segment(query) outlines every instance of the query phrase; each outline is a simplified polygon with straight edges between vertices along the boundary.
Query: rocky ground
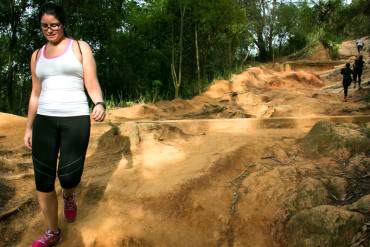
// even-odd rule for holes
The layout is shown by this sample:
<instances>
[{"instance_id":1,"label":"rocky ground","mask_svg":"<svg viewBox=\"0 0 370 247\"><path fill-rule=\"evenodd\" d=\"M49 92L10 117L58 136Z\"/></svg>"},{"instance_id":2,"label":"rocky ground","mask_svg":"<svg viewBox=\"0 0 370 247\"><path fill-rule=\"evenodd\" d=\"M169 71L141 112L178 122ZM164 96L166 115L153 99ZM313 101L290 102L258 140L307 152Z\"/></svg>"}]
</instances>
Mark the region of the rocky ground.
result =
<instances>
[{"instance_id":1,"label":"rocky ground","mask_svg":"<svg viewBox=\"0 0 370 247\"><path fill-rule=\"evenodd\" d=\"M353 60L354 48L351 40L341 46L341 61L303 60L288 61L251 68L226 80L215 81L204 93L190 100L176 100L109 110L105 123L93 123L85 170L78 192L79 217L75 223L69 224L59 217L64 239L58 246L224 246L263 247L370 246L370 113L369 64L364 74L362 90L350 89L350 100L343 103L339 71L345 61ZM25 122L23 117L0 113L0 246L30 246L33 239L42 233L44 226L36 201L30 152L22 144ZM57 191L60 199L60 188L58 184Z\"/></svg>"}]
</instances>

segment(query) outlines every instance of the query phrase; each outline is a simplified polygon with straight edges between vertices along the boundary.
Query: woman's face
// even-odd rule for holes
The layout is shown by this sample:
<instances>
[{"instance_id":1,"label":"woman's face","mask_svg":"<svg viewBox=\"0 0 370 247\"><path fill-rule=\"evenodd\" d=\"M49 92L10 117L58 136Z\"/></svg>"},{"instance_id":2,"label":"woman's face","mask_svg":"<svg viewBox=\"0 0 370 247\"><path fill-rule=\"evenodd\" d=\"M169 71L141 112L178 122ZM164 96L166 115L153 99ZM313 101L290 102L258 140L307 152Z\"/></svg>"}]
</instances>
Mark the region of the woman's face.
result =
<instances>
[{"instance_id":1,"label":"woman's face","mask_svg":"<svg viewBox=\"0 0 370 247\"><path fill-rule=\"evenodd\" d=\"M58 43L64 36L64 27L60 22L54 15L44 14L41 19L41 29L43 33L43 34L48 41L54 43Z\"/></svg>"}]
</instances>

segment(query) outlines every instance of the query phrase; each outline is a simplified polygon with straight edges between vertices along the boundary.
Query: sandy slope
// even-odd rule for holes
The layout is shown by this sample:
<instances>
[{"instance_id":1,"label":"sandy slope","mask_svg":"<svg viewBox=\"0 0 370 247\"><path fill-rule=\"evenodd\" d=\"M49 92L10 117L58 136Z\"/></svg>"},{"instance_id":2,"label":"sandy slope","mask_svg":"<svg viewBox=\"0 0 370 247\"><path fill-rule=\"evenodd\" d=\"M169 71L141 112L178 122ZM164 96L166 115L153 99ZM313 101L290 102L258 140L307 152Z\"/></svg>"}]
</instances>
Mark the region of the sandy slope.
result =
<instances>
[{"instance_id":1,"label":"sandy slope","mask_svg":"<svg viewBox=\"0 0 370 247\"><path fill-rule=\"evenodd\" d=\"M369 244L367 225L370 205L368 201L370 162L367 149L357 143L341 147L325 143L310 130L318 120L341 123L331 128L343 140L363 140L367 144L366 128L369 129L369 104L362 99L369 93L369 87L360 91L350 90L350 102L342 102L338 61L324 64L295 61L252 68L227 80L216 81L202 94L190 100L177 100L110 110L106 123L93 123L90 143L83 180L78 191L79 216L77 222L68 225L60 216L63 239L59 246L247 246L348 246L351 241ZM0 112L0 246L29 246L33 239L43 232L43 223L35 199L30 151L24 148L22 143L25 119ZM370 78L369 68L364 77L366 83ZM323 222L317 215L324 217L328 227ZM309 149L318 146L315 152Z\"/></svg>"}]
</instances>

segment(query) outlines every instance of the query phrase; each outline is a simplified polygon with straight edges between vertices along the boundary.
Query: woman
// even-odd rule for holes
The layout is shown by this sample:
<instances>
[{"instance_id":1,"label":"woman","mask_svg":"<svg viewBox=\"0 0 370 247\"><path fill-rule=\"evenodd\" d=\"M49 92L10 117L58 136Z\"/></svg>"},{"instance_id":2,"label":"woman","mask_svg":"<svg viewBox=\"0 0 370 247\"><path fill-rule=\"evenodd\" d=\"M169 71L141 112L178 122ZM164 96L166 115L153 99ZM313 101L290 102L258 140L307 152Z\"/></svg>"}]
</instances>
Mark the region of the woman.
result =
<instances>
[{"instance_id":1,"label":"woman","mask_svg":"<svg viewBox=\"0 0 370 247\"><path fill-rule=\"evenodd\" d=\"M354 88L356 88L356 87L357 82L360 90L361 88L361 78L363 70L363 69L365 62L363 60L363 56L361 55L356 59L355 60L353 66L353 74Z\"/></svg>"},{"instance_id":2,"label":"woman","mask_svg":"<svg viewBox=\"0 0 370 247\"><path fill-rule=\"evenodd\" d=\"M350 67L350 63L346 63L345 68L342 68L341 73L343 77L343 82L342 80L344 92L344 101L347 101L348 91L348 89L352 81L352 76L353 72Z\"/></svg>"},{"instance_id":3,"label":"woman","mask_svg":"<svg viewBox=\"0 0 370 247\"><path fill-rule=\"evenodd\" d=\"M85 42L72 40L66 36L65 27L65 16L63 8L59 5L52 3L47 3L40 7L39 18L42 32L47 42L43 47L33 53L31 59L32 91L29 103L27 125L24 138L25 145L32 150L32 157L33 161L38 201L46 222L47 229L44 235L33 242L32 247L44 247L56 245L60 239L61 231L58 227L58 204L54 184L57 173L63 191L64 207L64 214L67 222L72 222L76 219L77 210L75 189L81 179L90 133L90 116L87 98L84 92L84 86L94 104L91 116L95 121L103 121L105 117L105 107L100 86L96 74L96 67L91 48ZM57 165L58 152L59 156L58 170Z\"/></svg>"},{"instance_id":4,"label":"woman","mask_svg":"<svg viewBox=\"0 0 370 247\"><path fill-rule=\"evenodd\" d=\"M360 38L356 40L356 44L357 48L359 54L361 54L362 48L363 50L364 42L362 38Z\"/></svg>"}]
</instances>

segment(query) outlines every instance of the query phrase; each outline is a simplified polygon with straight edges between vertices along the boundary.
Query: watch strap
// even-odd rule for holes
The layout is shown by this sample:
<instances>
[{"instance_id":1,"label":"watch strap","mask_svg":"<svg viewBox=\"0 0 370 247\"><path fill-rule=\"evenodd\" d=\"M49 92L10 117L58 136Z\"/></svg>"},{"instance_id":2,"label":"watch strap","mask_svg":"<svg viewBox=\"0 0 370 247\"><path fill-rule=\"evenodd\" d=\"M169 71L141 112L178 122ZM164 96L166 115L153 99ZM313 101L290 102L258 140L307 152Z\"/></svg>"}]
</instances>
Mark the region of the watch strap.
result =
<instances>
[{"instance_id":1,"label":"watch strap","mask_svg":"<svg viewBox=\"0 0 370 247\"><path fill-rule=\"evenodd\" d=\"M102 105L105 111L106 107L106 106L104 102L96 102L94 105L94 107L98 105Z\"/></svg>"}]
</instances>

